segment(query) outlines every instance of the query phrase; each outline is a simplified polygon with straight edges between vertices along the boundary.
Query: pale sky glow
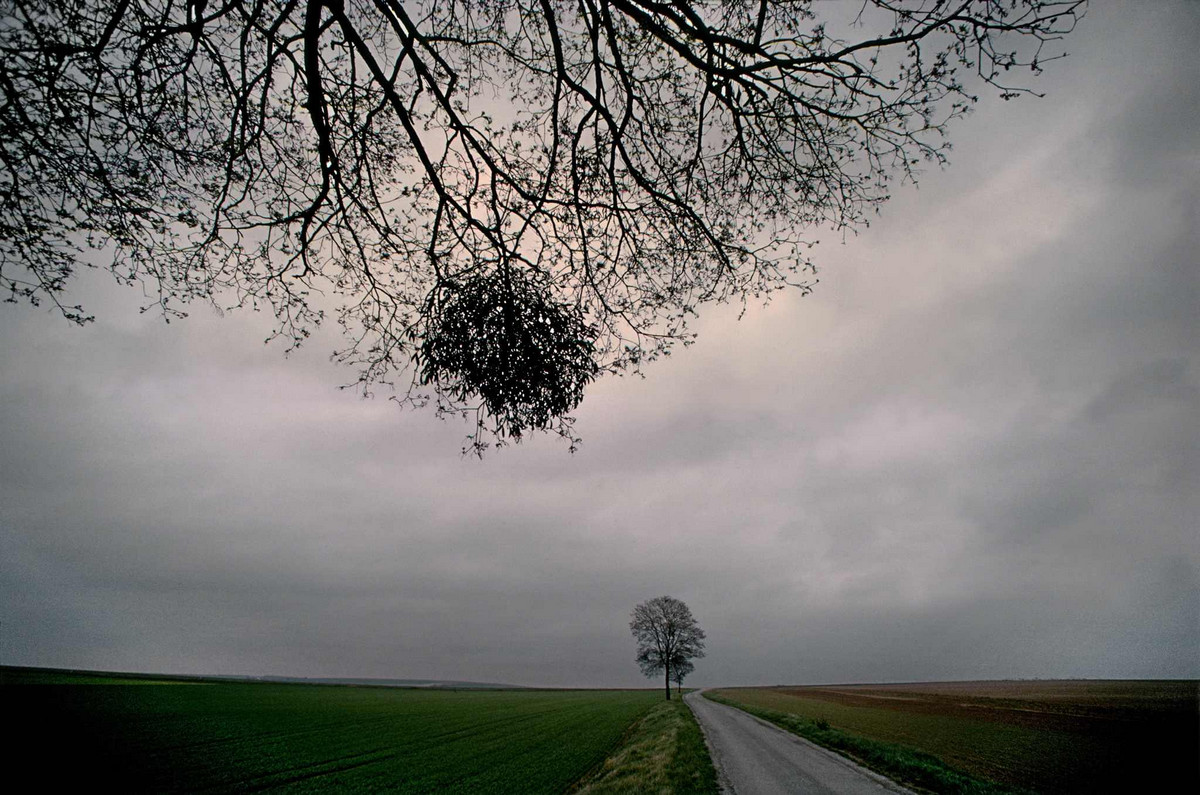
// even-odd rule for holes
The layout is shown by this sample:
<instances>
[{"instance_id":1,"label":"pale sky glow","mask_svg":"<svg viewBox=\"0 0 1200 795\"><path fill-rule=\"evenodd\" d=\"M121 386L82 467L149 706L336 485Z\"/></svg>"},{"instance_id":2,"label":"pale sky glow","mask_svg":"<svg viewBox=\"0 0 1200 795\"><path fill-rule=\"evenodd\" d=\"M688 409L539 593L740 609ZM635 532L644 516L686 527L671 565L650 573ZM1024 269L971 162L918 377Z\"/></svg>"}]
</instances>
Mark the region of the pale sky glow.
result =
<instances>
[{"instance_id":1,"label":"pale sky glow","mask_svg":"<svg viewBox=\"0 0 1200 795\"><path fill-rule=\"evenodd\" d=\"M140 294L85 273L77 297L98 320L76 329L46 310L0 305L0 663L164 672L455 679L557 686L656 686L637 672L628 615L636 603L667 593L686 602L709 638L689 685L1045 677L1200 677L1200 323L1200 61L1200 3L1093 3L1068 50L1035 85L1049 97L1005 102L984 91L975 113L951 127L951 167L926 171L919 187L898 186L878 217L856 236L827 235L815 251L821 281L811 296L784 295L765 308L709 307L697 325L698 343L646 368L646 378L611 378L593 385L578 413L579 453L544 437L476 459L459 455L466 426L335 389L353 376L327 360L339 341L331 328L293 356L261 343L269 327L262 315L197 308L181 323L136 313Z\"/></svg>"}]
</instances>

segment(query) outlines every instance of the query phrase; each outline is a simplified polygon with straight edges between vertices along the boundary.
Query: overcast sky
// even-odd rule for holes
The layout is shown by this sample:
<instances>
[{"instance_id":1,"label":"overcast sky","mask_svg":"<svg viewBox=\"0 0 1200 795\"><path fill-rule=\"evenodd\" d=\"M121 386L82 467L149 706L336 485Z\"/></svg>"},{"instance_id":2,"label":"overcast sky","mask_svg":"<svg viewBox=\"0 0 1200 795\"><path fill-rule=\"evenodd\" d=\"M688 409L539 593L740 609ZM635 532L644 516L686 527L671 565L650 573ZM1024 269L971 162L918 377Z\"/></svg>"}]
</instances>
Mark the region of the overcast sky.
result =
<instances>
[{"instance_id":1,"label":"overcast sky","mask_svg":"<svg viewBox=\"0 0 1200 795\"><path fill-rule=\"evenodd\" d=\"M197 310L181 324L137 313L140 295L94 275L81 277L78 294L98 320L81 330L43 310L0 305L0 663L166 672L466 679L555 686L642 686L627 621L635 603L666 593L685 600L709 635L690 685L1042 677L1200 677L1200 328L1200 4L1097 2L1038 86L1050 96L1005 103L990 94L953 131L952 167L926 173L919 188L899 188L872 227L844 241L831 235L817 248L821 282L811 297L786 296L738 321L726 307L704 313L698 343L636 377L596 383L578 413L579 453L547 437L477 459L460 456L465 427L335 389L353 374L327 362L332 334L289 358L263 344L264 317Z\"/></svg>"}]
</instances>

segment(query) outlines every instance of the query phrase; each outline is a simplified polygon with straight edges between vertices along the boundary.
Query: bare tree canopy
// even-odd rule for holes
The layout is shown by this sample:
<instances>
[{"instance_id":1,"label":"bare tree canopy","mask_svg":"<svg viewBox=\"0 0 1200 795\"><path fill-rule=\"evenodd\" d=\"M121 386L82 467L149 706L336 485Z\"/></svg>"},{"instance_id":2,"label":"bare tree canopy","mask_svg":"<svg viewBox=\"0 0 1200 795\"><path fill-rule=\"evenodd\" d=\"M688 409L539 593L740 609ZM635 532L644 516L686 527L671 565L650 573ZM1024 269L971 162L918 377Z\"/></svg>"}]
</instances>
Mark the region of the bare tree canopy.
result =
<instances>
[{"instance_id":1,"label":"bare tree canopy","mask_svg":"<svg viewBox=\"0 0 1200 795\"><path fill-rule=\"evenodd\" d=\"M88 311L66 296L79 265L105 266L122 282L139 283L169 317L193 300L271 310L278 337L299 345L319 322L334 318L348 341L334 356L357 370L356 387L396 386L398 400L475 416L474 448L547 429L573 440L570 413L600 374L633 369L694 338L687 323L705 302L766 300L779 289L811 289L810 235L814 227L855 228L922 162L944 162L946 125L975 101L957 73L974 72L1008 98L1028 89L1005 81L1018 68L1033 69L1061 54L1053 44L1074 26L1082 4L1073 0L871 0L848 6L797 1L517 0L0 0L0 285L10 302L54 302L68 319L85 323ZM817 10L852 16L836 30L817 19Z\"/></svg>"},{"instance_id":2,"label":"bare tree canopy","mask_svg":"<svg viewBox=\"0 0 1200 795\"><path fill-rule=\"evenodd\" d=\"M673 678L682 685L682 678L695 669L690 660L705 657L705 635L686 604L669 596L662 596L637 605L631 615L630 629L637 643L636 660L642 672L648 677L665 672L666 699L670 700L670 684Z\"/></svg>"}]
</instances>

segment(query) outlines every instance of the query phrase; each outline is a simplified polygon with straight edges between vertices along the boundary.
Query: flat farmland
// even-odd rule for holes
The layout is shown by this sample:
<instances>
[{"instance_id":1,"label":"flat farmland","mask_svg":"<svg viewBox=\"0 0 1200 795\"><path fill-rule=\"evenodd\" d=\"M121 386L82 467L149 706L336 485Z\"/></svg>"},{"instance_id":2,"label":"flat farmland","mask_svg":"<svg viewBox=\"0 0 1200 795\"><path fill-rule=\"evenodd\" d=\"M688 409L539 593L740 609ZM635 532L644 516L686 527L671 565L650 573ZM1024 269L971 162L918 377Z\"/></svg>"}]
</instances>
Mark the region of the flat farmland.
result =
<instances>
[{"instance_id":1,"label":"flat farmland","mask_svg":"<svg viewBox=\"0 0 1200 795\"><path fill-rule=\"evenodd\" d=\"M1200 734L1198 730L1197 681L1115 681L1081 680L1076 681L1011 681L723 689L713 695L751 707L790 714L862 737L926 752L969 774L1020 790L1054 793L1113 791L1200 792Z\"/></svg>"},{"instance_id":2,"label":"flat farmland","mask_svg":"<svg viewBox=\"0 0 1200 795\"><path fill-rule=\"evenodd\" d=\"M292 684L173 683L6 685L1 691L9 740L5 741L9 780L36 782L38 789L113 789L123 792L240 792L261 790L432 793L559 793L603 761L632 723L662 700L659 691L547 691L525 690L452 691Z\"/></svg>"}]
</instances>

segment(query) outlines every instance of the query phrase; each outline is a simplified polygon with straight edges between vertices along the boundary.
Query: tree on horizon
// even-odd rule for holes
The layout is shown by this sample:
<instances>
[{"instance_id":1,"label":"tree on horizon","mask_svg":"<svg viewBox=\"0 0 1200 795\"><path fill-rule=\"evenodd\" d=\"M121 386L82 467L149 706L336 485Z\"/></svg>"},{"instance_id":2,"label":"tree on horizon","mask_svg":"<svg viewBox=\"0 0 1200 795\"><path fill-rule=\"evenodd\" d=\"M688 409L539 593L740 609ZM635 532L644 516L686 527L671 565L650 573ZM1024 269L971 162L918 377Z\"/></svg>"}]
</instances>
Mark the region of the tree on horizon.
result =
<instances>
[{"instance_id":1,"label":"tree on horizon","mask_svg":"<svg viewBox=\"0 0 1200 795\"><path fill-rule=\"evenodd\" d=\"M682 658L677 658L672 664L672 678L675 682L677 686L677 691L682 699L682 687L684 679L694 671L694 665L690 660Z\"/></svg>"},{"instance_id":2,"label":"tree on horizon","mask_svg":"<svg viewBox=\"0 0 1200 795\"><path fill-rule=\"evenodd\" d=\"M670 684L679 671L684 671L678 681L682 683L682 676L695 669L690 660L705 657L705 634L684 602L669 596L662 596L637 605L631 615L630 628L637 644L636 660L643 674L650 677L664 671L666 699L670 700Z\"/></svg>"}]
</instances>

